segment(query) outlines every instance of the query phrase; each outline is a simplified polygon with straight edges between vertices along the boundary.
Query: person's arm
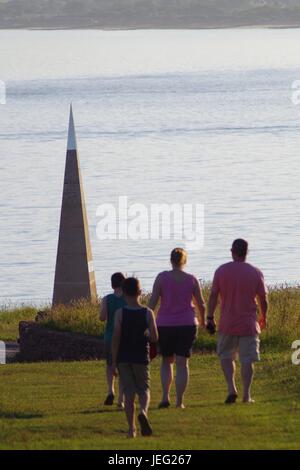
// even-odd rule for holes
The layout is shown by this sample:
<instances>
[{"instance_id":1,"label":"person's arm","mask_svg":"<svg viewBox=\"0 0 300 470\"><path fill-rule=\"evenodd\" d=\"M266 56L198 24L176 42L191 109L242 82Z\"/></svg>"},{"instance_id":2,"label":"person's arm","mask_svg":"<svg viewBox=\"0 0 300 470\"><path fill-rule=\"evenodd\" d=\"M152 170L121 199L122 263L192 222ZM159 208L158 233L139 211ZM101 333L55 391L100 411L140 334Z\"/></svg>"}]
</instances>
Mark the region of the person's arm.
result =
<instances>
[{"instance_id":1,"label":"person's arm","mask_svg":"<svg viewBox=\"0 0 300 470\"><path fill-rule=\"evenodd\" d=\"M193 296L200 313L200 326L205 326L205 315L206 307L205 300L204 300L201 288L199 281L195 277L195 282Z\"/></svg>"},{"instance_id":2,"label":"person's arm","mask_svg":"<svg viewBox=\"0 0 300 470\"><path fill-rule=\"evenodd\" d=\"M261 328L262 329L268 328L267 327L267 319L268 305L269 307L268 300L268 292L265 283L263 274L260 271L259 276L259 281L257 293L259 309L259 313L260 313L258 321Z\"/></svg>"},{"instance_id":3,"label":"person's arm","mask_svg":"<svg viewBox=\"0 0 300 470\"><path fill-rule=\"evenodd\" d=\"M152 343L154 343L158 342L158 332L155 319L154 312L150 309L148 307L148 314L149 332L149 341Z\"/></svg>"},{"instance_id":4,"label":"person's arm","mask_svg":"<svg viewBox=\"0 0 300 470\"><path fill-rule=\"evenodd\" d=\"M215 310L216 310L218 302L218 292L213 290L212 290L209 298L208 307L208 313L207 318L210 319L214 319Z\"/></svg>"},{"instance_id":5,"label":"person's arm","mask_svg":"<svg viewBox=\"0 0 300 470\"><path fill-rule=\"evenodd\" d=\"M155 280L152 291L151 297L149 301L148 306L150 309L154 311L156 307L160 297L161 291L160 279L160 275L159 274Z\"/></svg>"},{"instance_id":6,"label":"person's arm","mask_svg":"<svg viewBox=\"0 0 300 470\"><path fill-rule=\"evenodd\" d=\"M220 290L219 285L218 276L217 271L214 276L210 295L208 305L208 310L207 321L213 325L215 327L216 325L214 317L215 311L217 307L218 302L218 298Z\"/></svg>"},{"instance_id":7,"label":"person's arm","mask_svg":"<svg viewBox=\"0 0 300 470\"><path fill-rule=\"evenodd\" d=\"M263 297L259 297L260 316L259 322L261 329L263 329L267 328L267 315L269 303L268 302L267 294Z\"/></svg>"},{"instance_id":8,"label":"person's arm","mask_svg":"<svg viewBox=\"0 0 300 470\"><path fill-rule=\"evenodd\" d=\"M100 308L100 320L103 321L107 321L108 316L107 301L107 297L104 297L102 300Z\"/></svg>"},{"instance_id":9,"label":"person's arm","mask_svg":"<svg viewBox=\"0 0 300 470\"><path fill-rule=\"evenodd\" d=\"M112 368L113 374L116 370L118 353L120 344L121 334L122 313L122 309L118 309L115 313L114 329L113 333L112 342Z\"/></svg>"}]
</instances>

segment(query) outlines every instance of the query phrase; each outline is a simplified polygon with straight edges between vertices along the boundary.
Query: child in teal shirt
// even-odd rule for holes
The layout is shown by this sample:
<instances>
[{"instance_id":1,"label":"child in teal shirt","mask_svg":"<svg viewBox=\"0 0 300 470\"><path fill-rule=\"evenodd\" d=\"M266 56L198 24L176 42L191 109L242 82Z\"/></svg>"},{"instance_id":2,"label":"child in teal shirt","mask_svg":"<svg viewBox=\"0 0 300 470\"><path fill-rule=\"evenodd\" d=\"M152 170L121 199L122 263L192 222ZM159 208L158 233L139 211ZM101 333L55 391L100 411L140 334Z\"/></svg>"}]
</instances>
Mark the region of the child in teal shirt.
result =
<instances>
[{"instance_id":1,"label":"child in teal shirt","mask_svg":"<svg viewBox=\"0 0 300 470\"><path fill-rule=\"evenodd\" d=\"M109 294L103 298L101 305L100 320L106 322L104 338L106 362L106 373L108 389L108 394L103 405L113 405L115 394L114 388L115 382L115 376L112 370L112 355L111 348L114 326L115 312L120 308L122 308L126 305L122 290L122 284L125 278L125 277L122 273L116 272L111 277L111 285L114 293ZM123 387L119 379L119 390L118 407L123 409Z\"/></svg>"}]
</instances>

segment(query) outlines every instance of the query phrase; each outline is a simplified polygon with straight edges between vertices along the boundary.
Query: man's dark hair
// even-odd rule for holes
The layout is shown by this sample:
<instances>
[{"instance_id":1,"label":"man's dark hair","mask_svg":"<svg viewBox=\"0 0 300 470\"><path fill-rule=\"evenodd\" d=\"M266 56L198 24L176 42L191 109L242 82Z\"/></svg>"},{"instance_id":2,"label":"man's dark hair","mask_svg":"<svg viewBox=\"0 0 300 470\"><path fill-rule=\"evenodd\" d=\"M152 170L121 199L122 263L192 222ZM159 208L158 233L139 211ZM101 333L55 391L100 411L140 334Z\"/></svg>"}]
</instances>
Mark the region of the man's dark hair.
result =
<instances>
[{"instance_id":1,"label":"man's dark hair","mask_svg":"<svg viewBox=\"0 0 300 470\"><path fill-rule=\"evenodd\" d=\"M124 294L132 297L136 297L140 295L141 293L141 287L140 282L137 278L133 277L129 277L124 280L122 284L122 289Z\"/></svg>"},{"instance_id":2,"label":"man's dark hair","mask_svg":"<svg viewBox=\"0 0 300 470\"><path fill-rule=\"evenodd\" d=\"M245 258L247 254L248 250L248 243L246 240L242 239L235 239L232 245L232 252L241 258Z\"/></svg>"},{"instance_id":3,"label":"man's dark hair","mask_svg":"<svg viewBox=\"0 0 300 470\"><path fill-rule=\"evenodd\" d=\"M122 287L122 284L125 279L125 278L124 274L120 272L115 272L111 277L111 285L113 289L120 288Z\"/></svg>"}]
</instances>

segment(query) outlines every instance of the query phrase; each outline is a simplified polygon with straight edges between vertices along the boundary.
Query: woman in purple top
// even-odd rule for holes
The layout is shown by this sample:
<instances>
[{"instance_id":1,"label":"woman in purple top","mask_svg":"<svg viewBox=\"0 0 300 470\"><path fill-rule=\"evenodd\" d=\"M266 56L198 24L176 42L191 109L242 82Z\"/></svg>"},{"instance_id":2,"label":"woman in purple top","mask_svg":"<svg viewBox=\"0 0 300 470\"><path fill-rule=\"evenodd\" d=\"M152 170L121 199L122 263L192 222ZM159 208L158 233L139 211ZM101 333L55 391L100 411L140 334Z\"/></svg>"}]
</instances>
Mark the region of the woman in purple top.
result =
<instances>
[{"instance_id":1,"label":"woman in purple top","mask_svg":"<svg viewBox=\"0 0 300 470\"><path fill-rule=\"evenodd\" d=\"M176 364L176 393L177 399L176 406L184 409L183 398L188 382L189 375L188 360L191 355L192 346L195 340L199 323L193 301L194 300L200 312L200 326L205 327L205 303L199 282L195 276L183 271L187 261L187 254L185 250L180 248L175 248L171 253L171 258L172 270L163 272L158 275L154 283L152 294L148 307L154 310L160 299L160 305L157 316L157 321L160 351L162 355L161 378L163 393L162 400L158 407L162 408L166 408L170 406L170 389L173 378L173 364L175 358Z\"/></svg>"}]
</instances>

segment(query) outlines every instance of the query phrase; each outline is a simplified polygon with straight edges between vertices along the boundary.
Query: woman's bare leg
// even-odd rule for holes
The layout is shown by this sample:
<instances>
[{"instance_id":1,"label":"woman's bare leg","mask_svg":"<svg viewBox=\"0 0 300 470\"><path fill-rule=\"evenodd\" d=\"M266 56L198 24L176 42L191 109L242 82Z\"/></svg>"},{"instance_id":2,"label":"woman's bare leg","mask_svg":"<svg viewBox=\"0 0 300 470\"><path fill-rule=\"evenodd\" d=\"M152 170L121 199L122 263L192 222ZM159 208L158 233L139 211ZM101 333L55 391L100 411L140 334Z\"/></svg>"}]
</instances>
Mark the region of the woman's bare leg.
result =
<instances>
[{"instance_id":1,"label":"woman's bare leg","mask_svg":"<svg viewBox=\"0 0 300 470\"><path fill-rule=\"evenodd\" d=\"M163 393L162 398L162 402L169 402L170 400L170 390L173 379L173 368L174 358L175 357L172 356L168 357L163 357L161 365L161 377L162 391Z\"/></svg>"},{"instance_id":2,"label":"woman's bare leg","mask_svg":"<svg viewBox=\"0 0 300 470\"><path fill-rule=\"evenodd\" d=\"M179 407L183 408L184 407L183 403L183 399L185 391L187 387L189 379L189 371L188 358L186 357L180 356L176 356L176 395L177 397L176 406Z\"/></svg>"}]
</instances>

